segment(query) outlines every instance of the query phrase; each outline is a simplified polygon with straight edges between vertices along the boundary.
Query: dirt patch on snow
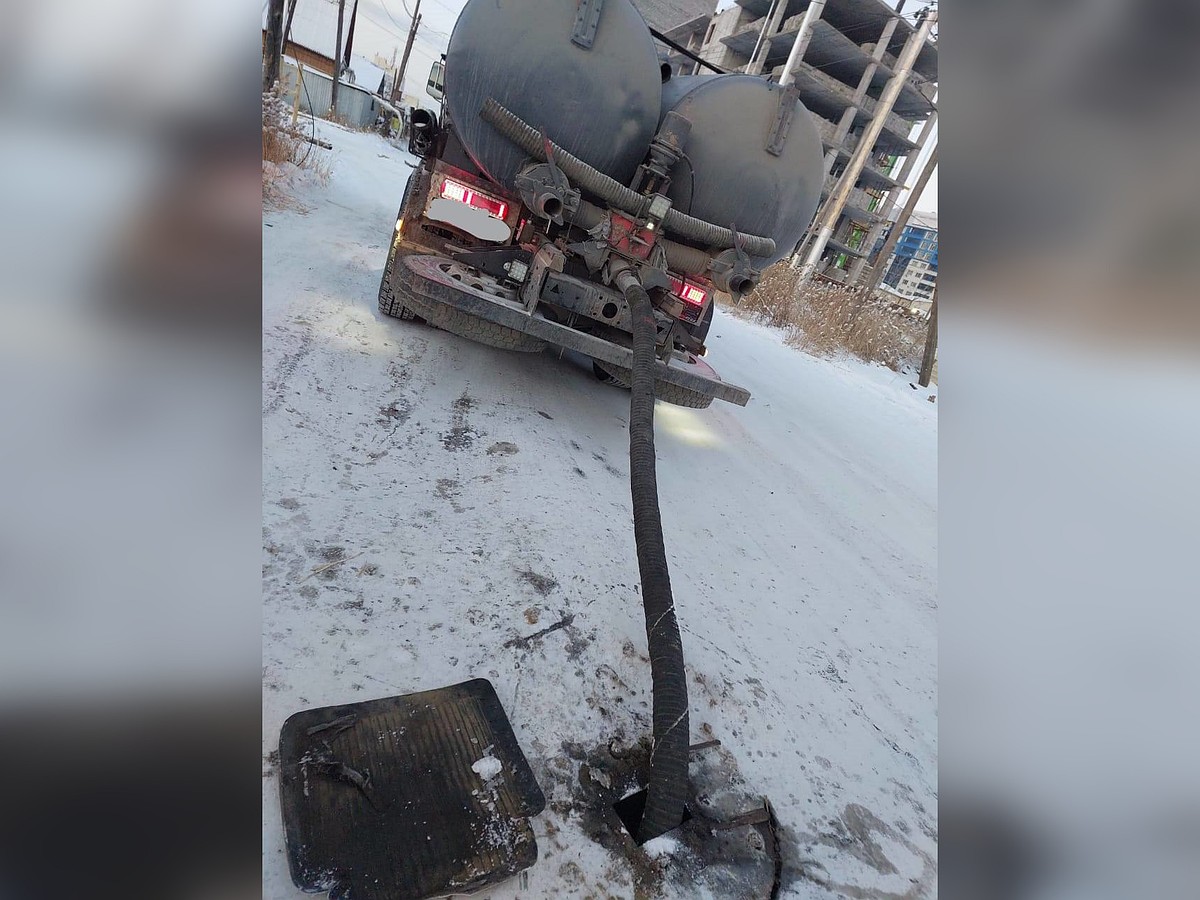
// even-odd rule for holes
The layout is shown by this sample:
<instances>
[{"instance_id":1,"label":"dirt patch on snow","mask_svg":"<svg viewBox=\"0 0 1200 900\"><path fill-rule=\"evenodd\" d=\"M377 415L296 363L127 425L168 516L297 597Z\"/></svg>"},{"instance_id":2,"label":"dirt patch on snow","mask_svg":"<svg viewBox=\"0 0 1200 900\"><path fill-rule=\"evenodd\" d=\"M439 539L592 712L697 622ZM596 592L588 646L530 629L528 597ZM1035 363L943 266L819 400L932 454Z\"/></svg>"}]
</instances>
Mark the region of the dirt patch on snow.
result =
<instances>
[{"instance_id":1,"label":"dirt patch on snow","mask_svg":"<svg viewBox=\"0 0 1200 900\"><path fill-rule=\"evenodd\" d=\"M527 569L518 573L518 577L523 581L529 584L542 596L548 596L559 584L555 578Z\"/></svg>"}]
</instances>

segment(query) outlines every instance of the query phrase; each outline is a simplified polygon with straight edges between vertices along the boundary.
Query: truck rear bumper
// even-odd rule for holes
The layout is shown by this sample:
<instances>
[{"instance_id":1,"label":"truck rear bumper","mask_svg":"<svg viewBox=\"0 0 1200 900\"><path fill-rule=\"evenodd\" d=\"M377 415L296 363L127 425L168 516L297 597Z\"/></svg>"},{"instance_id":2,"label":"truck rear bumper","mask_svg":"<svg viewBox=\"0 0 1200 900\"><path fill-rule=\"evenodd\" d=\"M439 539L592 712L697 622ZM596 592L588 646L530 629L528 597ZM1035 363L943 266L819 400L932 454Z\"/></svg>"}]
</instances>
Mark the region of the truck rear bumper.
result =
<instances>
[{"instance_id":1,"label":"truck rear bumper","mask_svg":"<svg viewBox=\"0 0 1200 900\"><path fill-rule=\"evenodd\" d=\"M522 302L492 279L480 273L477 278L462 278L462 266L438 255L415 255L398 258L395 277L410 293L418 314L422 313L420 304L440 304L560 347L571 349L604 363L628 370L632 368L632 351L628 348L546 319L540 313L527 311ZM722 381L713 369L697 357L689 355L686 361L674 358L667 364L657 364L656 379L744 407L750 398L749 390Z\"/></svg>"}]
</instances>

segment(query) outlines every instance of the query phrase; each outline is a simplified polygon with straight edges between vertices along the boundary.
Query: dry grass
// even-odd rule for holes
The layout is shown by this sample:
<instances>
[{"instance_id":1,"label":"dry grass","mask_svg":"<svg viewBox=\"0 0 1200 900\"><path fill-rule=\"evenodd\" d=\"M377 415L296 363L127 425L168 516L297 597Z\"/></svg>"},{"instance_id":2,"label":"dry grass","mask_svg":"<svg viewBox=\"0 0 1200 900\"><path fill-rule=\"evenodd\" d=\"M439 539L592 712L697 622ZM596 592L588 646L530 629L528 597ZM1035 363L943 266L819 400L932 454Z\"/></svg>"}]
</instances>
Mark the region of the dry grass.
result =
<instances>
[{"instance_id":1,"label":"dry grass","mask_svg":"<svg viewBox=\"0 0 1200 900\"><path fill-rule=\"evenodd\" d=\"M894 371L919 368L926 330L926 322L903 307L884 300L863 301L861 292L826 282L811 281L798 292L796 274L784 261L767 270L755 291L733 310L737 314L785 330L788 343L814 355L826 357L849 353L865 361L883 364Z\"/></svg>"},{"instance_id":2,"label":"dry grass","mask_svg":"<svg viewBox=\"0 0 1200 900\"><path fill-rule=\"evenodd\" d=\"M287 162L298 166L305 153L308 145L290 132L290 110L280 96L278 83L274 89L262 95L262 159L281 167Z\"/></svg>"},{"instance_id":3,"label":"dry grass","mask_svg":"<svg viewBox=\"0 0 1200 900\"><path fill-rule=\"evenodd\" d=\"M291 197L289 189L294 178L301 171L307 172L322 185L328 184L332 168L332 159L319 148L291 129L291 108L280 98L278 83L274 90L262 94L262 128L263 200L266 205L300 208L299 204Z\"/></svg>"}]
</instances>

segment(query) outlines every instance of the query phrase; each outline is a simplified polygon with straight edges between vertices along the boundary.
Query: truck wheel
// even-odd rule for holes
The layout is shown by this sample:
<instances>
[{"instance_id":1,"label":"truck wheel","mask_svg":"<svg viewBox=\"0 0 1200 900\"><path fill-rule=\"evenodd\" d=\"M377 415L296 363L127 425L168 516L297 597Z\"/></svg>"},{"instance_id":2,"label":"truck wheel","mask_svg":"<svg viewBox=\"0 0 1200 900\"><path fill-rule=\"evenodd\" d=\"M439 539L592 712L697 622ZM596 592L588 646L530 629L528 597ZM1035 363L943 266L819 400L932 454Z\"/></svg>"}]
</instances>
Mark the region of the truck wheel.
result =
<instances>
[{"instance_id":1,"label":"truck wheel","mask_svg":"<svg viewBox=\"0 0 1200 900\"><path fill-rule=\"evenodd\" d=\"M396 295L404 305L429 324L443 330L492 347L519 352L539 352L547 346L546 342L517 330L473 316L445 304L427 299L407 284L401 284L398 279L395 284ZM474 271L474 276L481 284L491 279ZM409 270L411 279L421 279L425 276ZM479 290L479 286L466 280L465 285ZM452 268L462 268L459 264L449 263ZM463 279L454 279L455 284L462 283Z\"/></svg>"},{"instance_id":2,"label":"truck wheel","mask_svg":"<svg viewBox=\"0 0 1200 900\"><path fill-rule=\"evenodd\" d=\"M630 384L613 374L605 368L597 361L593 360L593 370L595 377L603 383L612 386L626 389L630 389Z\"/></svg>"},{"instance_id":3,"label":"truck wheel","mask_svg":"<svg viewBox=\"0 0 1200 900\"><path fill-rule=\"evenodd\" d=\"M455 309L438 304L427 306L421 303L422 298L409 293L406 300L427 323L438 328L485 345L518 352L539 352L547 346L545 342L513 329L472 316Z\"/></svg>"},{"instance_id":4,"label":"truck wheel","mask_svg":"<svg viewBox=\"0 0 1200 900\"><path fill-rule=\"evenodd\" d=\"M397 260L396 248L393 246L384 269L379 290L378 307L381 313L404 320L415 320L419 318L410 307L403 304L397 297L397 292L393 283L394 268Z\"/></svg>"},{"instance_id":5,"label":"truck wheel","mask_svg":"<svg viewBox=\"0 0 1200 900\"><path fill-rule=\"evenodd\" d=\"M395 268L402 257L397 252L400 235L393 231L389 251L383 272L379 289L378 306L381 313L404 320L418 320L419 318L409 307L399 302L396 287L393 282ZM408 207L416 205L415 197L421 193L423 181L421 176L423 170L418 169L409 175L396 221L412 216L415 210Z\"/></svg>"},{"instance_id":6,"label":"truck wheel","mask_svg":"<svg viewBox=\"0 0 1200 900\"><path fill-rule=\"evenodd\" d=\"M672 383L656 380L655 385L656 398L671 404L687 408L704 409L712 405L714 397L697 392ZM602 364L593 359L593 370L597 378L607 384L629 390L632 373L628 370L606 362Z\"/></svg>"}]
</instances>

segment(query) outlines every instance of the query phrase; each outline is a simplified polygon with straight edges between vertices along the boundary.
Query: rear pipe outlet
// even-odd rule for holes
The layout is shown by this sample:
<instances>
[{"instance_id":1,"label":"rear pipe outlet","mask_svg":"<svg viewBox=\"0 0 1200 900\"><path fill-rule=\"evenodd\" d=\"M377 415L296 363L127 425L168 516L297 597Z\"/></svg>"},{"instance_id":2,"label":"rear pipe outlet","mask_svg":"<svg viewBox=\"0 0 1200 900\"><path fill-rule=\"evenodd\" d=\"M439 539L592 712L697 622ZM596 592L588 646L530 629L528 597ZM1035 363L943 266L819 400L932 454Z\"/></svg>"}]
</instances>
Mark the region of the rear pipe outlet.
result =
<instances>
[{"instance_id":1,"label":"rear pipe outlet","mask_svg":"<svg viewBox=\"0 0 1200 900\"><path fill-rule=\"evenodd\" d=\"M562 200L553 195L546 194L536 198L534 207L538 214L549 219L557 219L561 217L563 206Z\"/></svg>"},{"instance_id":2,"label":"rear pipe outlet","mask_svg":"<svg viewBox=\"0 0 1200 900\"><path fill-rule=\"evenodd\" d=\"M550 220L556 224L562 225L564 213L571 213L579 207L579 192L573 190L565 176L557 167L549 163L536 163L525 167L517 176L515 182L524 204L537 215Z\"/></svg>"}]
</instances>

